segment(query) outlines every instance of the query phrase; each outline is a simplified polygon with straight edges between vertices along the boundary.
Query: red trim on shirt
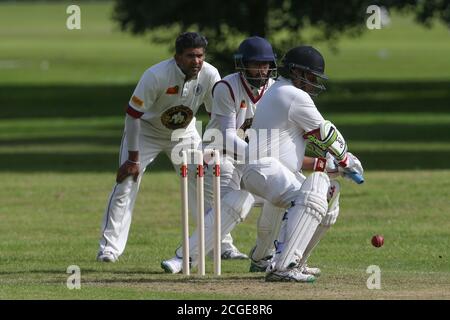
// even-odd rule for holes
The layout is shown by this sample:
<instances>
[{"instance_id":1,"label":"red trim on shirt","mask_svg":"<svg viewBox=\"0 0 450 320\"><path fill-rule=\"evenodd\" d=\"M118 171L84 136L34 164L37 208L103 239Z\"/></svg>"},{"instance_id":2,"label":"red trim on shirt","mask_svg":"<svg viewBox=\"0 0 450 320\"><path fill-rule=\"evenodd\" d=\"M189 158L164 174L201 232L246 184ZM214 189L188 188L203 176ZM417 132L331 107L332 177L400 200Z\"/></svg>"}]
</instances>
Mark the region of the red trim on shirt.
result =
<instances>
[{"instance_id":1,"label":"red trim on shirt","mask_svg":"<svg viewBox=\"0 0 450 320\"><path fill-rule=\"evenodd\" d=\"M232 89L230 84L224 80L220 80L218 81L214 84L214 85L212 89L212 95L214 95L214 90L217 85L217 84L222 83L226 84L228 87L232 98L235 103L235 97Z\"/></svg>"},{"instance_id":2,"label":"red trim on shirt","mask_svg":"<svg viewBox=\"0 0 450 320\"><path fill-rule=\"evenodd\" d=\"M247 93L247 94L253 103L256 104L263 95L265 90L267 86L267 84L265 85L264 86L258 96L254 97L254 96L251 90L248 86L242 75L243 74L239 74L241 82L242 83L244 88Z\"/></svg>"},{"instance_id":3,"label":"red trim on shirt","mask_svg":"<svg viewBox=\"0 0 450 320\"><path fill-rule=\"evenodd\" d=\"M140 112L134 109L133 107L129 106L128 107L126 111L126 113L134 118L138 119L139 118L145 113L141 112Z\"/></svg>"}]
</instances>

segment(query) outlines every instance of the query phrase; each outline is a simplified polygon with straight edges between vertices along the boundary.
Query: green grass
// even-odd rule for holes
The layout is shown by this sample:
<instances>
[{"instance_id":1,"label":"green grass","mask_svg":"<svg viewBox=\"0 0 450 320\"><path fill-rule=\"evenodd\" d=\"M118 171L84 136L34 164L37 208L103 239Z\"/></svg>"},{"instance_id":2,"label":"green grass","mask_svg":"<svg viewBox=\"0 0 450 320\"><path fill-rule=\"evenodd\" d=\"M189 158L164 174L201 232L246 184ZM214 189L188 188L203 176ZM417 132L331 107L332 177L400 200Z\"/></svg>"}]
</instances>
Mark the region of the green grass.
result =
<instances>
[{"instance_id":1,"label":"green grass","mask_svg":"<svg viewBox=\"0 0 450 320\"><path fill-rule=\"evenodd\" d=\"M66 25L67 18L66 9L72 3L68 2L61 3L11 4L0 4L0 65L1 71L0 84L25 84L29 83L48 84L61 84L132 83L139 79L145 69L158 62L163 55L169 57L170 53L166 47L149 43L145 37L135 38L128 34L120 32L118 26L111 23L110 19L112 15L112 3L81 3L81 30L67 30Z\"/></svg>"},{"instance_id":2,"label":"green grass","mask_svg":"<svg viewBox=\"0 0 450 320\"><path fill-rule=\"evenodd\" d=\"M366 30L361 38L345 38L338 42L338 53L334 54L327 49L325 45L320 45L319 48L323 49L327 64L328 73L332 79L341 80L394 80L398 79L419 80L448 80L450 73L450 62L447 58L450 53L450 37L448 29L444 24L436 22L431 29L416 24L411 16L398 15L394 12L391 18L392 24L380 30Z\"/></svg>"},{"instance_id":3,"label":"green grass","mask_svg":"<svg viewBox=\"0 0 450 320\"><path fill-rule=\"evenodd\" d=\"M0 84L106 84L124 84L135 83L146 68L157 62L163 57L171 56L169 49L171 44L166 46L150 43L146 37L134 37L129 34L120 32L118 24L111 21L113 3L99 3L85 2L80 4L81 12L81 30L67 30L66 25L67 15L66 9L70 2L56 3L0 3ZM450 76L450 45L448 29L441 23L436 22L431 29L415 24L412 17L400 15L394 12L391 18L392 24L380 30L366 30L360 38L343 37L337 44L338 53L334 53L323 43L316 44L326 58L327 74L334 80L421 80L448 80Z\"/></svg>"},{"instance_id":4,"label":"green grass","mask_svg":"<svg viewBox=\"0 0 450 320\"><path fill-rule=\"evenodd\" d=\"M439 23L429 30L413 24L411 17L394 14L390 28L366 32L361 38L343 38L338 45L340 52L335 55L321 44L327 63L327 72L333 80L327 84L328 91L317 99L317 105L325 117L335 123L346 138L352 151L362 160L366 171L366 182L362 187L343 181L340 219L311 257L311 264L320 266L324 274L314 285L264 283L262 274L248 274L248 261L223 261L223 277L189 278L179 275L165 275L159 267L161 260L171 256L180 239L178 180L166 157L159 157L145 175L135 209L129 242L125 253L117 264L102 264L95 262L102 215L114 181L123 126L123 109L143 71L153 64L172 55L167 46L150 44L145 38L121 33L110 20L112 3L82 2L82 31L69 31L65 28L67 3L0 3L0 145L0 210L0 299L363 299L449 299L450 260L448 255L450 223L448 193L450 185L450 123L449 109L450 93L450 46L448 30ZM233 232L236 243L242 251L249 251L255 239L255 224L259 212L255 209L251 216ZM382 290L368 290L366 268L373 264L380 266L382 273ZM68 290L66 268L74 264L81 267L82 290ZM371 235L382 232L386 244L378 250L370 245ZM206 125L207 115L201 112L198 117ZM206 270L213 271L210 260Z\"/></svg>"},{"instance_id":5,"label":"green grass","mask_svg":"<svg viewBox=\"0 0 450 320\"><path fill-rule=\"evenodd\" d=\"M180 239L179 224L178 180L173 172L151 172L145 175L137 205L127 250L117 264L102 264L95 262L100 221L106 200L114 179L114 173L0 173L2 180L9 183L1 188L0 231L1 269L0 274L0 299L19 299L27 298L98 299L114 298L147 299L248 299L263 298L300 299L316 297L333 297L337 291L343 293L345 298L399 298L415 296L422 298L449 298L448 293L450 263L448 255L450 222L447 191L450 186L450 170L412 172L367 172L365 185L357 186L344 181L340 218L311 258L311 263L323 268L324 275L314 286L288 285L278 296L270 293L280 285L263 283L263 274L248 274L248 261L223 261L223 276L219 278L188 279L183 276L164 274L159 265L161 260L171 256ZM254 225L258 214L256 208L248 219L233 232L236 242L242 250L248 251L253 244L255 233ZM364 271L371 264L380 266L382 273L382 290L373 293L365 287L367 276ZM72 291L66 288L66 270L69 265L77 265L81 268L82 290ZM371 235L382 232L386 244L378 250L370 245ZM237 282L241 283L230 292L229 285ZM212 272L212 262L208 261L207 270ZM244 290L255 285L255 291Z\"/></svg>"}]
</instances>

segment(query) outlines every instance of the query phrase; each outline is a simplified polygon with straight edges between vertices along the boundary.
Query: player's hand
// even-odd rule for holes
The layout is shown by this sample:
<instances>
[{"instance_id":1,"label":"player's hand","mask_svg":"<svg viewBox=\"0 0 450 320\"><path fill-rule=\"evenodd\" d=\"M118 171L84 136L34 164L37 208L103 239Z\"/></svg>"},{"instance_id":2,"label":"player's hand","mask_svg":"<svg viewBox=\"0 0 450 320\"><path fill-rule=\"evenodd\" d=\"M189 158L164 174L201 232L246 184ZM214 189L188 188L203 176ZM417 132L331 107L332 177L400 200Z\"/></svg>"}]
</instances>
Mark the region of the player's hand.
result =
<instances>
[{"instance_id":1,"label":"player's hand","mask_svg":"<svg viewBox=\"0 0 450 320\"><path fill-rule=\"evenodd\" d=\"M136 183L140 172L140 168L139 163L134 163L129 161L125 161L118 170L116 180L116 182L120 184L121 183L129 176L133 176L134 183L135 181Z\"/></svg>"},{"instance_id":2,"label":"player's hand","mask_svg":"<svg viewBox=\"0 0 450 320\"><path fill-rule=\"evenodd\" d=\"M351 153L347 152L346 156L343 161L339 162L339 170L345 178L346 176L346 172L349 172L348 171L357 173L362 176L364 171L361 163L359 159Z\"/></svg>"},{"instance_id":3,"label":"player's hand","mask_svg":"<svg viewBox=\"0 0 450 320\"><path fill-rule=\"evenodd\" d=\"M338 166L335 162L335 160L333 156L328 152L326 155L326 165L325 170L329 177L333 179L337 178L337 177L341 176L341 173L339 171Z\"/></svg>"}]
</instances>

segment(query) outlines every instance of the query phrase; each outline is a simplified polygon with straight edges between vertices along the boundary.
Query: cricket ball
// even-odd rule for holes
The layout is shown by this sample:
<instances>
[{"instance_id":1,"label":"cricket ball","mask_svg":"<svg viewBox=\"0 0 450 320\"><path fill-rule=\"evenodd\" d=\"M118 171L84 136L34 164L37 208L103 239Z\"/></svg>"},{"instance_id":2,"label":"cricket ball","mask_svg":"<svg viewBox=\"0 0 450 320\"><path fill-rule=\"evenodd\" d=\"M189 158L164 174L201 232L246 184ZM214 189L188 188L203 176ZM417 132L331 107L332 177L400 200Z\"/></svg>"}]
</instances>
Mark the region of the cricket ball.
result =
<instances>
[{"instance_id":1,"label":"cricket ball","mask_svg":"<svg viewBox=\"0 0 450 320\"><path fill-rule=\"evenodd\" d=\"M379 247L383 246L384 242L384 239L382 235L374 235L371 240L372 245L375 247Z\"/></svg>"}]
</instances>

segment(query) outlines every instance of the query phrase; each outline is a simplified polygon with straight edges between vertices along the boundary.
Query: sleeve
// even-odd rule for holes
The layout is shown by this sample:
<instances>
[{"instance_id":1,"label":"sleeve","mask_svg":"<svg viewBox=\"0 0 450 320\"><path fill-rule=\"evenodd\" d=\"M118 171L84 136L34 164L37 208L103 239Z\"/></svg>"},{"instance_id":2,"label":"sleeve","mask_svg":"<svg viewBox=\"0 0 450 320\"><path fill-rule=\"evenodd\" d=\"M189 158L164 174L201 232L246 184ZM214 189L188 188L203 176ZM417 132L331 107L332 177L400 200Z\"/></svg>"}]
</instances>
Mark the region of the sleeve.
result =
<instances>
[{"instance_id":1,"label":"sleeve","mask_svg":"<svg viewBox=\"0 0 450 320\"><path fill-rule=\"evenodd\" d=\"M159 87L158 80L152 71L148 70L143 74L137 85L129 102L129 105L126 113L135 118L139 118L142 114L150 109L156 100L158 96L158 89Z\"/></svg>"},{"instance_id":2,"label":"sleeve","mask_svg":"<svg viewBox=\"0 0 450 320\"><path fill-rule=\"evenodd\" d=\"M318 128L321 123L325 121L323 117L318 110L311 99L305 101L305 99L296 99L291 105L289 112L289 120L294 122L306 132L308 132Z\"/></svg>"},{"instance_id":3,"label":"sleeve","mask_svg":"<svg viewBox=\"0 0 450 320\"><path fill-rule=\"evenodd\" d=\"M211 77L210 84L204 98L204 102L205 108L208 113L211 113L213 102L213 90L216 83L221 80L221 78L219 72L215 68L214 71Z\"/></svg>"},{"instance_id":4,"label":"sleeve","mask_svg":"<svg viewBox=\"0 0 450 320\"><path fill-rule=\"evenodd\" d=\"M246 142L237 136L236 131L236 119L234 115L222 116L224 115L214 115L214 116L218 123L223 136L225 137L225 143L224 147L228 154L235 154L240 157L244 157L246 150L248 146Z\"/></svg>"},{"instance_id":5,"label":"sleeve","mask_svg":"<svg viewBox=\"0 0 450 320\"><path fill-rule=\"evenodd\" d=\"M213 96L213 102L211 112L213 114L228 116L232 115L236 118L235 99L234 94L232 89L228 82L221 80L215 84L212 92Z\"/></svg>"}]
</instances>

